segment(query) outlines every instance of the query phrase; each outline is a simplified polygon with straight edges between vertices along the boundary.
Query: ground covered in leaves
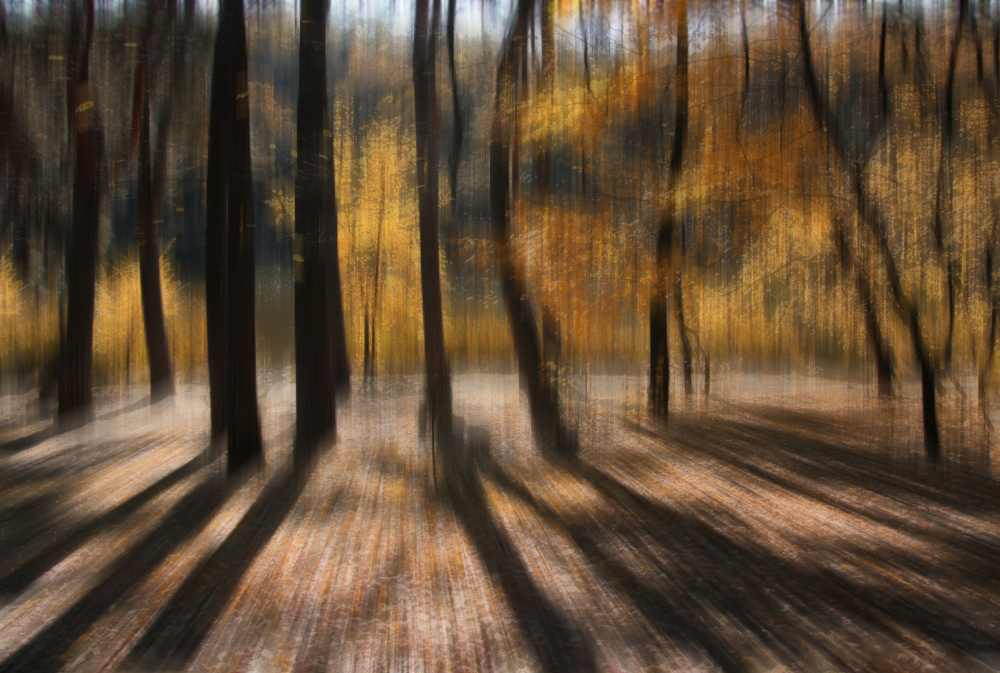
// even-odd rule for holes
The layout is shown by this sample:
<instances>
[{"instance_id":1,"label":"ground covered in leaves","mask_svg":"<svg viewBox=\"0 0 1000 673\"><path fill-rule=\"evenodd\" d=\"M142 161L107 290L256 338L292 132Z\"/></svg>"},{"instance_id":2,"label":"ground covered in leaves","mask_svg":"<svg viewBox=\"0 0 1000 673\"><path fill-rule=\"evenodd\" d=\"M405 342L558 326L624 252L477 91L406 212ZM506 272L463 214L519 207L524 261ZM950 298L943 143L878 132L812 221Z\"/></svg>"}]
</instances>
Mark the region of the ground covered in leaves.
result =
<instances>
[{"instance_id":1,"label":"ground covered in leaves","mask_svg":"<svg viewBox=\"0 0 1000 673\"><path fill-rule=\"evenodd\" d=\"M184 386L176 399L150 408L140 389L100 396L97 421L73 432L54 435L33 394L0 398L0 671L609 671L990 671L1000 667L1000 494L993 456L975 406L950 395L942 406L945 464L932 467L923 459L915 388L889 404L872 398L864 385L777 377L732 377L676 406L668 426L645 417L640 380L596 376L565 388L566 416L581 438L580 460L554 465L538 457L515 377L469 375L455 380L455 426L447 436L432 436L421 420L419 379L382 380L375 392L357 391L338 412L338 443L303 477L289 461L294 421L293 385L283 380L264 382L261 404L267 455L264 471L242 484L226 483L224 461L208 452L207 391ZM461 474L461 485L447 484L445 474Z\"/></svg>"}]
</instances>

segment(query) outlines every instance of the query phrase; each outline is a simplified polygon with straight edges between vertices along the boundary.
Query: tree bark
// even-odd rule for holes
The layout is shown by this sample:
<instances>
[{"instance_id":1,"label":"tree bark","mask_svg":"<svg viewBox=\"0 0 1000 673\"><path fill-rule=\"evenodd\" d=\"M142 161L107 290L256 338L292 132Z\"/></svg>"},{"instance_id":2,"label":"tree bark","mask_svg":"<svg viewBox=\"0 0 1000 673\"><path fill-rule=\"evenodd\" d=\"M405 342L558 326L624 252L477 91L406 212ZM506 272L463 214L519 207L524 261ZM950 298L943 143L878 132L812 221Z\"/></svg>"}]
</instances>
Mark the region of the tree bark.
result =
<instances>
[{"instance_id":1,"label":"tree bark","mask_svg":"<svg viewBox=\"0 0 1000 673\"><path fill-rule=\"evenodd\" d=\"M150 377L150 400L153 404L174 394L175 390L165 327L160 280L158 237L156 217L161 204L165 181L163 173L166 169L167 138L172 111L172 96L167 96L160 121L155 163L151 151L151 120L155 75L150 63L150 43L158 13L156 7L151 4L141 43L133 90L133 142L137 143L138 159L138 237L141 301ZM183 52L175 48L171 75L173 88L181 76ZM176 16L176 5L171 2L167 25L167 33L172 35Z\"/></svg>"},{"instance_id":2,"label":"tree bark","mask_svg":"<svg viewBox=\"0 0 1000 673\"><path fill-rule=\"evenodd\" d=\"M66 256L67 304L65 332L63 336L58 395L58 413L60 425L71 427L87 421L92 417L91 375L96 272L98 249L100 191L100 165L103 152L98 126L100 122L89 76L89 56L94 27L94 0L84 0L84 23L82 41L78 34L78 20L74 11L74 40L80 40L79 49L75 51L68 81L69 121L76 145L76 177L73 190L73 227Z\"/></svg>"},{"instance_id":3,"label":"tree bark","mask_svg":"<svg viewBox=\"0 0 1000 673\"><path fill-rule=\"evenodd\" d=\"M683 238L683 222L676 219L676 190L681 174L684 144L687 131L688 103L688 53L686 0L680 0L675 7L677 19L676 106L674 135L670 153L668 173L668 204L661 216L656 251L656 278L650 303L650 365L649 394L651 413L664 419L668 417L669 375L669 357L666 299L669 271L673 267L674 314L681 337L685 390L688 395L693 391L690 342L686 336L682 296L681 245L674 239Z\"/></svg>"},{"instance_id":4,"label":"tree bark","mask_svg":"<svg viewBox=\"0 0 1000 673\"><path fill-rule=\"evenodd\" d=\"M447 422L451 413L451 387L445 351L441 292L438 221L439 211L438 141L440 132L435 77L435 36L439 11L439 0L434 0L434 15L433 26L429 26L429 0L417 0L413 55L413 77L415 101L418 200L422 303L423 309L427 407L433 423Z\"/></svg>"},{"instance_id":5,"label":"tree bark","mask_svg":"<svg viewBox=\"0 0 1000 673\"><path fill-rule=\"evenodd\" d=\"M813 63L804 0L798 0L795 6L801 47L806 89L812 112L817 124L825 131L835 156L839 158L842 169L849 177L859 217L874 237L882 257L895 311L908 327L912 346L921 372L925 453L932 462L940 461L941 447L936 412L936 370L930 351L923 337L918 310L906 295L898 268L891 250L885 224L876 204L871 200L865 188L859 165L850 158L838 124L820 96L818 80Z\"/></svg>"},{"instance_id":6,"label":"tree bark","mask_svg":"<svg viewBox=\"0 0 1000 673\"><path fill-rule=\"evenodd\" d=\"M159 203L154 199L150 144L150 113L151 99L149 87L145 87L140 136L138 197L140 290L150 374L150 389L151 403L155 403L174 394L175 390L168 347L162 301L157 225L155 219ZM160 134L165 134L166 130L161 127Z\"/></svg>"},{"instance_id":7,"label":"tree bark","mask_svg":"<svg viewBox=\"0 0 1000 673\"><path fill-rule=\"evenodd\" d=\"M227 79L232 79L232 39L229 35L232 29L227 25L224 12L220 17L220 24L214 56L211 89L206 188L206 229L205 262L207 347L210 391L211 440L214 444L223 438L227 426L229 347L227 336L229 307L227 269L228 265L227 232L227 154L229 143L226 135L231 132L230 116L227 112Z\"/></svg>"},{"instance_id":8,"label":"tree bark","mask_svg":"<svg viewBox=\"0 0 1000 673\"><path fill-rule=\"evenodd\" d=\"M456 195L457 183L457 176L461 153L463 137L463 119L457 85L454 56L454 31L457 0L448 0L448 12L446 30L446 36L449 70L452 94L454 137L454 141L451 158L449 163L450 173L450 186L452 201L454 205Z\"/></svg>"},{"instance_id":9,"label":"tree bark","mask_svg":"<svg viewBox=\"0 0 1000 673\"><path fill-rule=\"evenodd\" d=\"M510 137L510 120L504 114L516 114L513 104L519 69L526 66L524 45L532 0L518 0L512 31L502 45L497 72L495 101L491 125L490 152L490 206L493 236L502 293L513 344L517 355L522 388L527 392L533 428L543 452L552 457L570 458L576 455L577 447L564 427L560 416L558 400L553 394L552 382L542 360L538 339L538 330L527 288L516 267L510 237L510 213L514 206L511 191L511 164L517 159L513 150L519 139Z\"/></svg>"},{"instance_id":10,"label":"tree bark","mask_svg":"<svg viewBox=\"0 0 1000 673\"><path fill-rule=\"evenodd\" d=\"M222 215L221 221L209 220L207 228L214 247L206 254L218 254L218 243L226 252L224 268L226 308L224 322L216 325L215 336L227 351L223 410L227 440L228 471L231 475L256 466L262 461L262 445L256 388L254 222L250 147L246 39L243 0L223 0L216 46L210 121L209 181L217 176L220 182L209 186L209 196L219 200L210 203L209 217ZM209 276L219 260L208 256ZM215 304L208 307L210 324L219 300L215 297ZM213 163L213 148L222 152ZM225 223L225 232L216 231Z\"/></svg>"},{"instance_id":11,"label":"tree bark","mask_svg":"<svg viewBox=\"0 0 1000 673\"><path fill-rule=\"evenodd\" d=\"M296 433L295 449L297 458L308 459L320 443L334 439L336 428L328 312L327 249L324 228L326 221L324 191L329 163L322 150L324 136L330 132L326 110L326 35L329 0L304 0L301 4L297 138L298 164L296 176L295 228L300 258L296 257L295 292Z\"/></svg>"}]
</instances>

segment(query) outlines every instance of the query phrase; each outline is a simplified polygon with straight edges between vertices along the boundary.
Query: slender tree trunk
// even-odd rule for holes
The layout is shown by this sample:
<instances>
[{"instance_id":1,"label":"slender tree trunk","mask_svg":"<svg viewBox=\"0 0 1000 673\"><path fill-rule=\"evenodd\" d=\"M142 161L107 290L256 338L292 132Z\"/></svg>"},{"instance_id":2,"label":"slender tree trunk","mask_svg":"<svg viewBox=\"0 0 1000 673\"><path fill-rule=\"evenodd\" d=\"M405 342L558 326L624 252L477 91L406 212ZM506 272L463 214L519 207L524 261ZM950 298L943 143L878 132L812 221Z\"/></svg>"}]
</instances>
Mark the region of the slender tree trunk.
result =
<instances>
[{"instance_id":1,"label":"slender tree trunk","mask_svg":"<svg viewBox=\"0 0 1000 673\"><path fill-rule=\"evenodd\" d=\"M497 72L495 101L491 126L490 151L490 210L500 283L513 343L518 360L521 383L527 393L532 422L536 437L544 452L551 456L565 458L574 457L577 448L564 427L560 416L558 401L552 393L552 381L542 361L537 326L527 288L516 267L510 237L510 213L514 206L511 190L511 164L516 161L514 147L519 140L510 136L510 114L516 114L513 104L519 69L525 65L524 44L532 0L518 0L513 29L502 46Z\"/></svg>"},{"instance_id":2,"label":"slender tree trunk","mask_svg":"<svg viewBox=\"0 0 1000 673\"><path fill-rule=\"evenodd\" d=\"M882 334L874 301L873 290L870 282L860 265L855 262L840 220L835 217L833 221L834 227L835 243L838 249L842 268L845 274L853 274L856 291L861 305L866 333L872 353L875 359L878 395L882 397L891 397L893 393L892 381L894 376L892 366L889 346Z\"/></svg>"},{"instance_id":3,"label":"slender tree trunk","mask_svg":"<svg viewBox=\"0 0 1000 673\"><path fill-rule=\"evenodd\" d=\"M842 170L848 174L854 194L859 218L873 235L883 259L889 287L896 312L909 328L909 334L916 358L921 371L925 452L932 463L940 460L941 446L936 413L936 370L928 347L923 337L918 310L905 294L900 274L890 247L887 230L876 204L870 200L864 185L860 167L850 159L837 121L824 104L820 95L818 81L813 63L804 0L797 0L796 9L806 87L811 109L818 125L825 130L832 149L840 160Z\"/></svg>"},{"instance_id":4,"label":"slender tree trunk","mask_svg":"<svg viewBox=\"0 0 1000 673\"><path fill-rule=\"evenodd\" d=\"M147 349L150 371L150 386L151 404L175 394L174 384L167 341L162 302L157 226L155 218L158 204L153 197L153 181L150 151L150 98L149 87L145 88L140 137L138 198L140 289ZM164 134L167 130L161 127L160 134Z\"/></svg>"},{"instance_id":5,"label":"slender tree trunk","mask_svg":"<svg viewBox=\"0 0 1000 673\"><path fill-rule=\"evenodd\" d=\"M450 185L452 202L454 205L457 186L457 176L463 140L463 119L457 85L454 56L455 39L454 32L457 0L448 0L448 12L446 30L448 61L451 84L453 111L454 141L451 158L449 162L450 172Z\"/></svg>"},{"instance_id":6,"label":"slender tree trunk","mask_svg":"<svg viewBox=\"0 0 1000 673\"><path fill-rule=\"evenodd\" d=\"M183 51L175 45L171 73L171 92L166 98L160 120L155 161L151 152L150 128L156 76L150 61L152 35L158 15L157 7L151 5L141 41L133 90L133 124L131 156L138 152L138 236L141 302L150 373L150 399L152 404L174 394L175 390L166 334L160 280L158 237L156 218L161 204L165 183L167 140L172 113L173 95L183 71ZM166 34L172 38L176 19L176 3L169 4Z\"/></svg>"},{"instance_id":7,"label":"slender tree trunk","mask_svg":"<svg viewBox=\"0 0 1000 673\"><path fill-rule=\"evenodd\" d=\"M228 194L227 161L226 154L232 142L227 136L231 133L231 116L228 111L227 89L232 86L226 81L233 78L232 31L222 12L214 55L211 89L206 188L206 230L205 263L207 348L210 392L211 439L215 444L223 438L227 426L229 349L228 336L228 255L227 242Z\"/></svg>"},{"instance_id":8,"label":"slender tree trunk","mask_svg":"<svg viewBox=\"0 0 1000 673\"><path fill-rule=\"evenodd\" d=\"M650 410L652 414L665 420L669 417L669 385L670 381L668 331L668 314L666 300L666 280L668 273L665 267L669 258L671 224L669 220L661 224L657 245L657 264L655 282L650 300L649 316L650 320L649 334L650 338L650 376L648 390Z\"/></svg>"},{"instance_id":9,"label":"slender tree trunk","mask_svg":"<svg viewBox=\"0 0 1000 673\"><path fill-rule=\"evenodd\" d=\"M948 181L955 121L954 98L954 82L963 28L966 18L969 13L967 0L960 0L957 23L951 47L944 96L944 110L941 128L933 223L934 239L938 255L944 258L949 302L949 320L945 343L942 352L943 365L946 370L950 370L952 357L956 307L956 295L957 291L954 264L945 246L944 221L944 196L945 186Z\"/></svg>"},{"instance_id":10,"label":"slender tree trunk","mask_svg":"<svg viewBox=\"0 0 1000 673\"><path fill-rule=\"evenodd\" d=\"M330 132L326 110L326 35L329 0L304 0L301 4L297 138L298 167L296 178L295 226L301 257L295 277L296 431L295 451L298 458L307 459L319 443L334 439L336 428L328 313L327 249L324 228L326 221L324 190L329 161L323 156L323 137Z\"/></svg>"},{"instance_id":11,"label":"slender tree trunk","mask_svg":"<svg viewBox=\"0 0 1000 673\"><path fill-rule=\"evenodd\" d=\"M376 329L379 305L382 235L385 216L386 192L386 177L383 172L381 184L381 193L378 225L376 236L376 246L372 278L373 296L370 321L370 350L366 350L365 376L367 385L372 385L376 372L377 346ZM366 324L369 319L366 306Z\"/></svg>"},{"instance_id":12,"label":"slender tree trunk","mask_svg":"<svg viewBox=\"0 0 1000 673\"><path fill-rule=\"evenodd\" d=\"M89 76L89 56L94 26L94 0L85 0L83 34L79 49L75 51L68 84L69 119L76 146L76 177L73 190L73 225L66 260L67 298L66 325L63 337L58 396L59 424L70 427L89 420L92 415L91 376L96 273L98 250L98 220L100 200L100 165L103 152L100 135L98 110ZM78 20L74 11L74 33L78 34Z\"/></svg>"},{"instance_id":13,"label":"slender tree trunk","mask_svg":"<svg viewBox=\"0 0 1000 673\"><path fill-rule=\"evenodd\" d=\"M433 423L447 422L451 413L451 389L444 344L443 315L441 294L438 213L439 196L438 157L439 123L435 77L435 37L440 0L435 0L433 25L429 26L429 0L417 0L413 56L413 72L417 149L417 173L422 302L424 326L424 346L428 409Z\"/></svg>"},{"instance_id":14,"label":"slender tree trunk","mask_svg":"<svg viewBox=\"0 0 1000 673\"><path fill-rule=\"evenodd\" d=\"M675 239L683 239L683 223L676 215L676 193L681 174L684 144L687 131L688 103L688 65L687 10L686 0L679 0L675 6L677 22L676 103L675 125L668 170L668 204L661 216L656 255L656 269L657 277L650 303L650 368L649 393L651 410L653 414L665 419L668 413L669 377L669 351L667 343L667 324L666 293L670 268L674 270L674 317L681 337L685 390L689 395L692 390L691 348L685 330L682 296L682 252Z\"/></svg>"}]
</instances>

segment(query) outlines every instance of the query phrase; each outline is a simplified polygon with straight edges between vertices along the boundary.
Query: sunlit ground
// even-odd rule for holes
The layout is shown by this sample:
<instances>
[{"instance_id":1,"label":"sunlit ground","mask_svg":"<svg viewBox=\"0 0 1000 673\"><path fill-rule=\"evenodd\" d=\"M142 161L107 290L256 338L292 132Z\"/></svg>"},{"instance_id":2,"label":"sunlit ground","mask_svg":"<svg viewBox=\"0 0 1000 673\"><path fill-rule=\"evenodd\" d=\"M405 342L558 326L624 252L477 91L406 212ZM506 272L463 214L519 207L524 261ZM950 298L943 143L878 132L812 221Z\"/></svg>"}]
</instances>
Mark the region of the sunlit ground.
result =
<instances>
[{"instance_id":1,"label":"sunlit ground","mask_svg":"<svg viewBox=\"0 0 1000 673\"><path fill-rule=\"evenodd\" d=\"M537 456L515 376L458 376L452 437L431 437L420 422L420 378L381 380L374 394L357 391L338 411L338 442L303 480L289 469L294 419L294 386L280 379L262 387L261 405L267 456L264 472L240 486L225 483L223 461L208 454L207 389L182 385L176 399L149 409L143 387L98 397L98 420L82 429L51 437L34 393L0 398L0 670L381 671L987 671L1000 666L1000 492L994 476L997 464L974 401L948 394L941 406L946 462L933 468L922 457L917 389L906 388L903 399L881 403L864 384L785 377L719 377L708 400L698 393L686 404L675 397L669 427L648 420L640 379L596 376L565 383L566 414L581 435L580 462L553 466Z\"/></svg>"}]
</instances>

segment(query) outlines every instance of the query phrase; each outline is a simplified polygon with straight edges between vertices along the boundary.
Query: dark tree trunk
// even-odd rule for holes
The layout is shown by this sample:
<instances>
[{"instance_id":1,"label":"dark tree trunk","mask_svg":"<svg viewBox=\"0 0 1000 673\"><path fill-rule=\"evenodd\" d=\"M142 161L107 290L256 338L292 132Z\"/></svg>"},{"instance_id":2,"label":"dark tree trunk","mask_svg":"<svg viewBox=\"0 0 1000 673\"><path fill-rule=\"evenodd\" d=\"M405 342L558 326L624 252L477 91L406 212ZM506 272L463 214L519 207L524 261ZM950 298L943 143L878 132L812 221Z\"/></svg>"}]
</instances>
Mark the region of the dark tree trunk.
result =
<instances>
[{"instance_id":1,"label":"dark tree trunk","mask_svg":"<svg viewBox=\"0 0 1000 673\"><path fill-rule=\"evenodd\" d=\"M73 225L66 260L67 301L66 326L63 336L58 395L60 424L72 427L92 417L91 374L96 271L98 251L98 219L100 200L100 164L102 155L98 111L89 77L89 55L94 27L94 0L84 0L84 31L79 49L75 51L68 81L68 98L70 126L76 145L76 178L73 191ZM77 19L74 11L74 32L78 41Z\"/></svg>"},{"instance_id":2,"label":"dark tree trunk","mask_svg":"<svg viewBox=\"0 0 1000 673\"><path fill-rule=\"evenodd\" d=\"M448 61L452 92L454 139L451 158L449 163L450 171L450 186L452 201L454 205L457 186L457 176L463 140L463 119L457 85L454 56L454 32L457 0L448 0L448 12L446 30Z\"/></svg>"},{"instance_id":3,"label":"dark tree trunk","mask_svg":"<svg viewBox=\"0 0 1000 673\"><path fill-rule=\"evenodd\" d=\"M883 336L876 309L871 284L860 265L855 263L841 221L835 217L833 222L835 241L839 254L842 268L845 274L853 273L855 286L861 305L866 333L872 353L875 359L878 393L880 397L891 397L893 393L892 383L894 376L889 345Z\"/></svg>"},{"instance_id":4,"label":"dark tree trunk","mask_svg":"<svg viewBox=\"0 0 1000 673\"><path fill-rule=\"evenodd\" d=\"M413 57L413 77L415 100L418 202L420 242L421 284L424 327L424 342L427 394L427 407L433 423L447 422L451 413L451 391L447 360L445 354L440 273L438 218L439 188L438 159L439 121L435 80L435 35L439 10L439 0L435 0L433 26L429 26L429 11L428 0L417 0Z\"/></svg>"},{"instance_id":5,"label":"dark tree trunk","mask_svg":"<svg viewBox=\"0 0 1000 673\"><path fill-rule=\"evenodd\" d=\"M650 376L648 390L650 412L656 416L666 420L669 414L669 382L670 378L668 340L668 317L665 280L667 276L666 268L660 268L668 263L671 235L671 227L668 221L661 226L657 242L657 258L656 283L653 289L649 307L650 321Z\"/></svg>"},{"instance_id":6,"label":"dark tree trunk","mask_svg":"<svg viewBox=\"0 0 1000 673\"><path fill-rule=\"evenodd\" d=\"M156 219L162 200L165 182L167 140L172 112L172 95L167 96L160 121L155 162L151 153L150 127L155 75L150 62L150 43L158 13L155 6L151 4L141 43L133 90L133 142L137 144L138 158L138 236L140 279L140 290L150 374L150 399L153 404L175 393L165 327L160 280L158 239ZM174 90L181 75L183 52L175 49L171 77ZM170 3L166 32L172 36L176 14L176 4ZM130 148L130 157L136 153Z\"/></svg>"},{"instance_id":7,"label":"dark tree trunk","mask_svg":"<svg viewBox=\"0 0 1000 673\"><path fill-rule=\"evenodd\" d=\"M150 371L150 387L151 403L155 403L175 393L166 333L162 302L156 217L158 202L154 197L153 181L150 152L150 96L147 86L142 111L139 156L139 173L138 196L140 289L147 349ZM160 134L164 135L167 130L161 127Z\"/></svg>"},{"instance_id":8,"label":"dark tree trunk","mask_svg":"<svg viewBox=\"0 0 1000 673\"><path fill-rule=\"evenodd\" d=\"M321 156L325 132L330 132L326 110L326 39L328 0L303 0L301 5L298 114L297 130L298 166L296 178L295 229L301 260L296 260L295 289L296 416L296 455L303 459L308 458L320 442L332 440L336 430L330 340L327 315L328 300L327 255L324 227L326 220L324 191L329 162Z\"/></svg>"},{"instance_id":9,"label":"dark tree trunk","mask_svg":"<svg viewBox=\"0 0 1000 673\"><path fill-rule=\"evenodd\" d=\"M226 154L231 143L227 136L231 129L227 103L227 79L232 79L233 64L231 28L224 24L225 13L221 18L214 56L211 90L206 187L206 230L205 261L207 347L210 393L211 438L214 444L223 438L227 426L228 390L228 313L229 309L227 283L228 252L226 242L227 202L227 161Z\"/></svg>"},{"instance_id":10,"label":"dark tree trunk","mask_svg":"<svg viewBox=\"0 0 1000 673\"><path fill-rule=\"evenodd\" d=\"M928 458L933 462L940 460L941 446L936 414L936 369L922 332L917 308L905 294L899 271L890 247L887 230L877 206L868 197L860 167L849 156L837 121L823 103L819 90L819 85L812 59L804 0L798 0L795 6L796 10L806 88L812 112L817 124L826 131L828 140L835 155L839 158L842 170L848 174L856 202L856 206L859 217L872 234L882 257L891 294L896 312L909 328L909 334L916 358L920 367L923 393L923 414L925 449Z\"/></svg>"},{"instance_id":11,"label":"dark tree trunk","mask_svg":"<svg viewBox=\"0 0 1000 673\"><path fill-rule=\"evenodd\" d=\"M496 92L491 128L490 151L490 211L502 293L513 344L517 354L521 383L527 393L533 428L542 450L551 456L566 458L574 456L577 448L562 423L550 376L543 364L539 345L537 324L525 284L518 274L511 245L509 220L513 202L510 190L513 147L518 141L510 138L509 121L505 116L513 113L512 101L519 67L527 65L523 57L531 0L518 0L513 31L502 46L496 78Z\"/></svg>"},{"instance_id":12,"label":"dark tree trunk","mask_svg":"<svg viewBox=\"0 0 1000 673\"><path fill-rule=\"evenodd\" d=\"M386 187L386 179L383 174L381 184L381 193L380 206L376 239L376 247L372 273L372 279L373 297L370 316L366 304L365 315L365 344L364 367L364 381L367 389L372 386L376 371L377 346L376 329L379 301L382 237L383 226L385 217Z\"/></svg>"},{"instance_id":13,"label":"dark tree trunk","mask_svg":"<svg viewBox=\"0 0 1000 673\"><path fill-rule=\"evenodd\" d=\"M216 324L215 336L226 350L223 412L227 439L228 470L231 475L256 465L262 460L262 446L256 389L254 229L250 146L246 40L242 0L223 0L216 46L210 124L209 196L220 200L209 203L209 217L222 215L220 221L209 220L207 227L212 244L206 255L219 254L219 247L226 250L223 267L225 271L225 320ZM214 297L215 304L208 307L210 328L214 308L218 308L219 297ZM209 274L219 259L208 256ZM213 163L213 149L222 151ZM216 231L225 223L225 232ZM218 139L222 147L213 143Z\"/></svg>"},{"instance_id":14,"label":"dark tree trunk","mask_svg":"<svg viewBox=\"0 0 1000 673\"><path fill-rule=\"evenodd\" d=\"M676 221L676 190L681 174L684 144L687 131L688 103L688 65L687 10L686 0L680 0L675 7L677 15L676 109L674 134L669 161L668 186L668 205L661 217L656 253L656 269L657 277L650 303L650 363L649 396L652 413L665 419L667 415L669 374L669 352L667 344L667 328L666 290L669 284L668 278L670 269L674 271L674 314L681 337L685 390L688 395L692 392L691 346L686 334L682 297L681 247L673 239L683 236L683 224Z\"/></svg>"}]
</instances>

